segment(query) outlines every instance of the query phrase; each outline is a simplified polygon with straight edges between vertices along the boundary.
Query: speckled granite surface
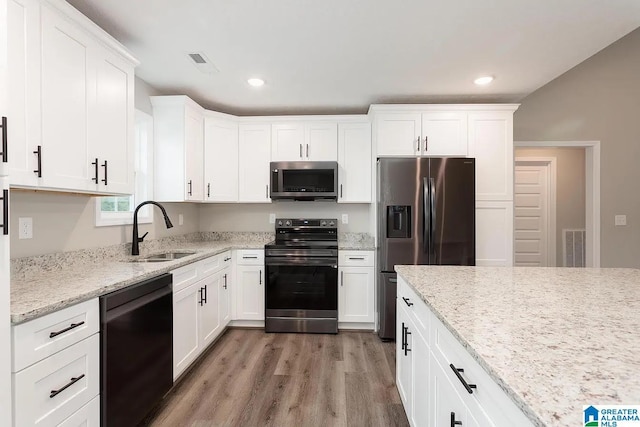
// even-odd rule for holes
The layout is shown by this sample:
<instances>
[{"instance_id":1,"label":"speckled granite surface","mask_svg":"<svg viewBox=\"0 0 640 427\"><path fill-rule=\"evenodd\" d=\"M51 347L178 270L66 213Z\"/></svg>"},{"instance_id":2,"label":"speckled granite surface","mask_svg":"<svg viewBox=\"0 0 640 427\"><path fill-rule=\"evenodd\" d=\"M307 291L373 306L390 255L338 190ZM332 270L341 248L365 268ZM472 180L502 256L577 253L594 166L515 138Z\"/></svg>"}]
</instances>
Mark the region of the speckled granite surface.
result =
<instances>
[{"instance_id":1,"label":"speckled granite surface","mask_svg":"<svg viewBox=\"0 0 640 427\"><path fill-rule=\"evenodd\" d=\"M338 237L339 249L346 250L375 250L374 237L369 234L365 233L339 233Z\"/></svg>"},{"instance_id":2,"label":"speckled granite surface","mask_svg":"<svg viewBox=\"0 0 640 427\"><path fill-rule=\"evenodd\" d=\"M141 257L170 250L183 251L193 251L197 253L174 261L155 263L141 263L129 262L130 244L110 247L12 260L11 295L11 323L20 323L60 309L110 292L175 269L201 259L232 249L252 249L261 248L273 238L273 233L232 233L219 236L205 235L205 238L217 237L215 240L200 240L203 236L198 234L141 243Z\"/></svg>"},{"instance_id":3,"label":"speckled granite surface","mask_svg":"<svg viewBox=\"0 0 640 427\"><path fill-rule=\"evenodd\" d=\"M573 426L581 420L583 404L637 404L640 398L640 269L608 269L461 267L433 266L396 266L397 272L423 299L436 315L472 355L537 426Z\"/></svg>"}]
</instances>

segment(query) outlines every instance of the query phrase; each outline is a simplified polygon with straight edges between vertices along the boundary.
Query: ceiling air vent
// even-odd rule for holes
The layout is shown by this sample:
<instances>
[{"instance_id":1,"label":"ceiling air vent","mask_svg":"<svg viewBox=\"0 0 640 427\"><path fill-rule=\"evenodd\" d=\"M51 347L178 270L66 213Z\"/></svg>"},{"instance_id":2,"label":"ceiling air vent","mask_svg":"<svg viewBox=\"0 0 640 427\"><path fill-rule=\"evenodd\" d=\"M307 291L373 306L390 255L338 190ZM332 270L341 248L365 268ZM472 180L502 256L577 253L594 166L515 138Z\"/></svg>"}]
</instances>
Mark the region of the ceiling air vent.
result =
<instances>
[{"instance_id":1,"label":"ceiling air vent","mask_svg":"<svg viewBox=\"0 0 640 427\"><path fill-rule=\"evenodd\" d=\"M202 52L195 52L193 53L188 53L188 55L194 65L202 72L206 74L214 74L220 72L208 59Z\"/></svg>"}]
</instances>

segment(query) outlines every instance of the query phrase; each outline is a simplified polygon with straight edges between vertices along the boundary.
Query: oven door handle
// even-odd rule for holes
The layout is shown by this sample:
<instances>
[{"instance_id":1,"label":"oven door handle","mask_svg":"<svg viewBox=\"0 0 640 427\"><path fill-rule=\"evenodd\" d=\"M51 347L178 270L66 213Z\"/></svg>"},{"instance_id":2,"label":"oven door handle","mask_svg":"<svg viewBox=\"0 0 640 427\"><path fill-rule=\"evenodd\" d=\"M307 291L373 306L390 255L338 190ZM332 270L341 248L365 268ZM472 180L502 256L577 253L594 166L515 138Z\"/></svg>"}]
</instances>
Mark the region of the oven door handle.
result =
<instances>
[{"instance_id":1,"label":"oven door handle","mask_svg":"<svg viewBox=\"0 0 640 427\"><path fill-rule=\"evenodd\" d=\"M337 269L338 268L336 259L293 258L279 259L269 259L265 259L265 264L268 266L298 266L329 267Z\"/></svg>"}]
</instances>

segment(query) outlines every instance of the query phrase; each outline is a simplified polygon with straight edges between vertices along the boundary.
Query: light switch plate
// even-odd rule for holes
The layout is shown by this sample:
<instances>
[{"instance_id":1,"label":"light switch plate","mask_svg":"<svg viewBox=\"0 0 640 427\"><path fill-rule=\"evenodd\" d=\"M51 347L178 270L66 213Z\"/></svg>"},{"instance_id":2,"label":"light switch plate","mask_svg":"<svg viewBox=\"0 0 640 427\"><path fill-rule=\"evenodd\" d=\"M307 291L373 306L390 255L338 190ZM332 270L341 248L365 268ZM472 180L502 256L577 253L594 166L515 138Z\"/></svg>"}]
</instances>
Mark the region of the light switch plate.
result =
<instances>
[{"instance_id":1,"label":"light switch plate","mask_svg":"<svg viewBox=\"0 0 640 427\"><path fill-rule=\"evenodd\" d=\"M19 239L33 239L33 223L32 218L28 217L19 217Z\"/></svg>"},{"instance_id":2,"label":"light switch plate","mask_svg":"<svg viewBox=\"0 0 640 427\"><path fill-rule=\"evenodd\" d=\"M342 214L342 224L348 224L348 214Z\"/></svg>"},{"instance_id":3,"label":"light switch plate","mask_svg":"<svg viewBox=\"0 0 640 427\"><path fill-rule=\"evenodd\" d=\"M271 224L275 224L276 216L276 214L274 213L270 213L269 216L269 223Z\"/></svg>"},{"instance_id":4,"label":"light switch plate","mask_svg":"<svg viewBox=\"0 0 640 427\"><path fill-rule=\"evenodd\" d=\"M627 224L627 220L626 215L615 215L615 226L626 226Z\"/></svg>"}]
</instances>

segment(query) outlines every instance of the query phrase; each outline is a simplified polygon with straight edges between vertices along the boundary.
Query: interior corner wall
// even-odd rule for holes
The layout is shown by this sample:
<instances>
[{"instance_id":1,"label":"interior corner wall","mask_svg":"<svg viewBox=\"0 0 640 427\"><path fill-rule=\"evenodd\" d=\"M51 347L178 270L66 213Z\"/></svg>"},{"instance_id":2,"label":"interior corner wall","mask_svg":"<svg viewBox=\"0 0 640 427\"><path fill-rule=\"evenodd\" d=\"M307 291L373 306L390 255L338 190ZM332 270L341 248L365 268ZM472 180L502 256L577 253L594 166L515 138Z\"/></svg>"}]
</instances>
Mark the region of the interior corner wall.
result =
<instances>
[{"instance_id":1,"label":"interior corner wall","mask_svg":"<svg viewBox=\"0 0 640 427\"><path fill-rule=\"evenodd\" d=\"M601 267L640 267L640 198L638 194L640 147L640 30L639 28L531 94L524 99L514 116L514 141L601 141L601 207ZM627 214L627 226L614 226L615 214Z\"/></svg>"},{"instance_id":2,"label":"interior corner wall","mask_svg":"<svg viewBox=\"0 0 640 427\"><path fill-rule=\"evenodd\" d=\"M563 266L562 229L584 229L586 222L586 209L585 191L586 187L585 168L585 148L544 148L515 148L514 153L515 158L532 157L552 157L556 159L556 237L555 241L556 251L556 266Z\"/></svg>"}]
</instances>

